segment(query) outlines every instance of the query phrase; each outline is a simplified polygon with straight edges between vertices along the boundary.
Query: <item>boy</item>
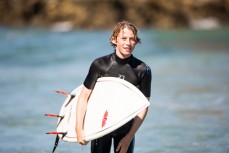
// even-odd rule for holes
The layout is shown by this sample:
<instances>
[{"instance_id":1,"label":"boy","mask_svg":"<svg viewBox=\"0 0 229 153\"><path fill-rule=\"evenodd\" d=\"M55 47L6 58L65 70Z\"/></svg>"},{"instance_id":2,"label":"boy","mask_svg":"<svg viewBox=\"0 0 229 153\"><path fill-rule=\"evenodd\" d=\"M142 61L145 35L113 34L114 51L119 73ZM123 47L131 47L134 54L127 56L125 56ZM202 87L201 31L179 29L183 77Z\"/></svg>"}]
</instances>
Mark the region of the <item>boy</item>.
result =
<instances>
[{"instance_id":1,"label":"boy","mask_svg":"<svg viewBox=\"0 0 229 153\"><path fill-rule=\"evenodd\" d=\"M116 25L110 38L111 45L115 48L115 52L111 54L95 59L91 65L88 74L86 78L80 95L78 99L76 119L76 128L77 138L78 143L84 145L87 143L84 139L83 122L87 106L87 102L89 98L97 79L100 77L118 77L127 81L128 81L137 87L149 100L150 96L151 88L151 71L149 67L143 62L133 56L132 53L137 43L140 43L140 38L138 38L137 31L136 27L133 24L126 21L122 21L124 22L120 22ZM110 153L112 138L114 141L114 146L115 152L124 153L133 153L134 149L134 136L137 131L141 125L147 113L147 107L133 119L118 129L106 135L91 142L91 153Z\"/></svg>"}]
</instances>

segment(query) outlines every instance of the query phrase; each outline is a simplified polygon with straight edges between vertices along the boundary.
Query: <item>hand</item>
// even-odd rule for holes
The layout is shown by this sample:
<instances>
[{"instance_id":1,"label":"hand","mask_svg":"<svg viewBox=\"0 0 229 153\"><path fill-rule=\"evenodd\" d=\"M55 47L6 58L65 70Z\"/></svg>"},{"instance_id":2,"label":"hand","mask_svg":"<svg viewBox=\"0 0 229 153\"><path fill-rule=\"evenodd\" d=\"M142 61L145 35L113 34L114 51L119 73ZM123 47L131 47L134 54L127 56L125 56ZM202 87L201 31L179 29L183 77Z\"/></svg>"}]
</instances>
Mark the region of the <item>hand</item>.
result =
<instances>
[{"instance_id":1,"label":"hand","mask_svg":"<svg viewBox=\"0 0 229 153\"><path fill-rule=\"evenodd\" d=\"M85 145L89 142L85 141L84 136L85 138L84 133L83 131L79 132L75 131L77 132L77 143L82 144L80 145Z\"/></svg>"},{"instance_id":2,"label":"hand","mask_svg":"<svg viewBox=\"0 0 229 153\"><path fill-rule=\"evenodd\" d=\"M129 147L130 143L132 140L133 139L131 139L126 136L126 137L123 138L119 143L116 149L116 152L122 153L126 153Z\"/></svg>"}]
</instances>

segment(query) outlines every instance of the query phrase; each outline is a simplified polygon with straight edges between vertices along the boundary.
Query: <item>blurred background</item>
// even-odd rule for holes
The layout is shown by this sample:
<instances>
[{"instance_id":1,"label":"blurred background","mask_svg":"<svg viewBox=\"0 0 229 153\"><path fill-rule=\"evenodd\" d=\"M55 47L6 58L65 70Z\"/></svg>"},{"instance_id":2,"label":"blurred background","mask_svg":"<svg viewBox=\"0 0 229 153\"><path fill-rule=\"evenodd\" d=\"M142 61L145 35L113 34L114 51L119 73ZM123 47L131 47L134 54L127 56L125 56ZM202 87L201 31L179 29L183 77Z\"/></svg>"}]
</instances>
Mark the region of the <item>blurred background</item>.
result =
<instances>
[{"instance_id":1,"label":"blurred background","mask_svg":"<svg viewBox=\"0 0 229 153\"><path fill-rule=\"evenodd\" d=\"M229 0L223 0L162 0L158 1L154 0L0 0L0 130L1 134L0 141L0 153L51 153L55 140L55 136L44 134L50 131L55 131L57 119L44 117L45 112L58 114L65 97L54 92L56 90L62 90L70 92L83 82L92 61L96 58L114 52L109 43L109 38L115 25L118 21L127 20L139 27L139 36L142 40L142 44L137 45L134 55L149 65L152 71L152 80L151 103L147 117L137 134L135 152L142 153L229 153L229 147L229 25ZM82 146L61 141L56 151L58 153L90 152L90 145Z\"/></svg>"}]
</instances>

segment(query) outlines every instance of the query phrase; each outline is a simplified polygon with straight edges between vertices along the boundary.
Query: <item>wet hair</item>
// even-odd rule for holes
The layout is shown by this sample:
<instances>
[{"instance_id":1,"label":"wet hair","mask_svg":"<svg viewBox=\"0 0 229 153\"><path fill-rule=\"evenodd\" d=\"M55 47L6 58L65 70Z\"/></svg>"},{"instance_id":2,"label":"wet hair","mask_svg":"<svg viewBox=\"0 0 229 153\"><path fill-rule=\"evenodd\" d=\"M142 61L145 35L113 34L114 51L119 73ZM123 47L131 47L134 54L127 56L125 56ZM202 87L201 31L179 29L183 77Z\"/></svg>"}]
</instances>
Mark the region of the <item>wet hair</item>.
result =
<instances>
[{"instance_id":1,"label":"wet hair","mask_svg":"<svg viewBox=\"0 0 229 153\"><path fill-rule=\"evenodd\" d=\"M127 21L121 21L123 22L118 22L116 26L114 27L113 32L110 38L110 41L111 47L112 45L115 49L116 45L117 44L112 43L112 39L115 38L113 39L117 39L118 36L122 29L123 30L125 28L127 28L133 32L135 41L136 41L136 45L137 43L141 43L141 39L139 38L137 34L138 34L138 31L135 25Z\"/></svg>"}]
</instances>

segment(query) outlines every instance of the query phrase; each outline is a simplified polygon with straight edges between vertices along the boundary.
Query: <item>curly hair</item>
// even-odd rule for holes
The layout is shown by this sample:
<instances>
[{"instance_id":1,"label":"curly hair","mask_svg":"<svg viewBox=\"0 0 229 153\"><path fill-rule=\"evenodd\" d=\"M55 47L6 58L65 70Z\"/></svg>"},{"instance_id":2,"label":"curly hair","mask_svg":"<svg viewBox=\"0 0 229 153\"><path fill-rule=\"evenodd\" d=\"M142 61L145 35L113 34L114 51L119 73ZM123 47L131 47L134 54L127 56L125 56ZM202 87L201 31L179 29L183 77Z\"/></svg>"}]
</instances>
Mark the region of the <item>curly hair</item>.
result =
<instances>
[{"instance_id":1,"label":"curly hair","mask_svg":"<svg viewBox=\"0 0 229 153\"><path fill-rule=\"evenodd\" d=\"M117 39L118 34L119 36L120 31L124 29L125 28L127 28L133 32L135 41L137 42L135 43L141 43L141 40L138 36L138 31L135 25L127 21L120 21L122 22L118 22L116 26L114 27L113 32L111 36L109 42L110 40L111 47L112 45L115 49L116 45L117 44L112 43L112 39L115 38L113 39Z\"/></svg>"}]
</instances>

